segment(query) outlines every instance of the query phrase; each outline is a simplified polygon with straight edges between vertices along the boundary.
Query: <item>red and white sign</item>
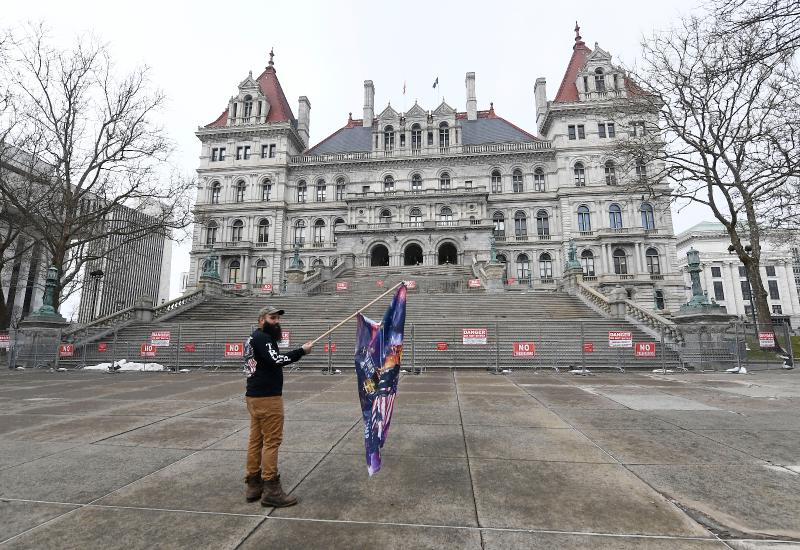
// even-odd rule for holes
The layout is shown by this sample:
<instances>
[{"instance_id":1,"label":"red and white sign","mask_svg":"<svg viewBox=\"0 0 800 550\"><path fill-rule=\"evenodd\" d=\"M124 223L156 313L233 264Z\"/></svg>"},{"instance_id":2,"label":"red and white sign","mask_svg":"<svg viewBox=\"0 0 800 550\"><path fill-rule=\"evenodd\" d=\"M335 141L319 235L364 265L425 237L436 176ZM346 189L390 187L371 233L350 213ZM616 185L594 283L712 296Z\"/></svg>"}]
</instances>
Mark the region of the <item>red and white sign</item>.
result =
<instances>
[{"instance_id":1,"label":"red and white sign","mask_svg":"<svg viewBox=\"0 0 800 550\"><path fill-rule=\"evenodd\" d=\"M329 347L329 344L325 342L324 347L324 352L327 353L330 351L331 353L335 353L336 351L336 343L331 343Z\"/></svg>"},{"instance_id":2,"label":"red and white sign","mask_svg":"<svg viewBox=\"0 0 800 550\"><path fill-rule=\"evenodd\" d=\"M594 351L593 346L593 342L584 342L583 345L583 352L587 353L591 353Z\"/></svg>"},{"instance_id":3,"label":"red and white sign","mask_svg":"<svg viewBox=\"0 0 800 550\"><path fill-rule=\"evenodd\" d=\"M155 346L160 347L167 347L170 345L170 341L171 335L170 331L152 331L151 336L150 343Z\"/></svg>"},{"instance_id":4,"label":"red and white sign","mask_svg":"<svg viewBox=\"0 0 800 550\"><path fill-rule=\"evenodd\" d=\"M385 286L385 281L381 280L377 280L379 281L376 281L376 286L381 288Z\"/></svg>"},{"instance_id":5,"label":"red and white sign","mask_svg":"<svg viewBox=\"0 0 800 550\"><path fill-rule=\"evenodd\" d=\"M10 337L8 333L0 333L0 349L9 349L10 345Z\"/></svg>"},{"instance_id":6,"label":"red and white sign","mask_svg":"<svg viewBox=\"0 0 800 550\"><path fill-rule=\"evenodd\" d=\"M406 281L406 285L407 289L411 290L417 288L417 285L416 280L408 280L410 281Z\"/></svg>"},{"instance_id":7,"label":"red and white sign","mask_svg":"<svg viewBox=\"0 0 800 550\"><path fill-rule=\"evenodd\" d=\"M108 344L105 342L101 342L97 344L97 352L106 352L108 349Z\"/></svg>"},{"instance_id":8,"label":"red and white sign","mask_svg":"<svg viewBox=\"0 0 800 550\"><path fill-rule=\"evenodd\" d=\"M243 289L243 285L240 283L235 283L233 288L235 289L233 290L241 290Z\"/></svg>"},{"instance_id":9,"label":"red and white sign","mask_svg":"<svg viewBox=\"0 0 800 550\"><path fill-rule=\"evenodd\" d=\"M608 336L608 344L610 348L631 348L633 344L632 343L632 333L629 331L609 331Z\"/></svg>"},{"instance_id":10,"label":"red and white sign","mask_svg":"<svg viewBox=\"0 0 800 550\"><path fill-rule=\"evenodd\" d=\"M73 357L74 353L74 344L65 344L63 343L59 345L59 358Z\"/></svg>"},{"instance_id":11,"label":"red and white sign","mask_svg":"<svg viewBox=\"0 0 800 550\"><path fill-rule=\"evenodd\" d=\"M462 328L462 345L483 345L487 344L487 337L488 329L484 328Z\"/></svg>"},{"instance_id":12,"label":"red and white sign","mask_svg":"<svg viewBox=\"0 0 800 550\"><path fill-rule=\"evenodd\" d=\"M336 291L344 291L348 290L348 282L346 281L340 281L336 283Z\"/></svg>"},{"instance_id":13,"label":"red and white sign","mask_svg":"<svg viewBox=\"0 0 800 550\"><path fill-rule=\"evenodd\" d=\"M656 342L636 342L634 347L635 357L649 357L656 358Z\"/></svg>"},{"instance_id":14,"label":"red and white sign","mask_svg":"<svg viewBox=\"0 0 800 550\"><path fill-rule=\"evenodd\" d=\"M282 348L288 348L290 345L290 332L288 331L282 331L281 338L282 339L278 342L278 346Z\"/></svg>"},{"instance_id":15,"label":"red and white sign","mask_svg":"<svg viewBox=\"0 0 800 550\"><path fill-rule=\"evenodd\" d=\"M196 352L196 345L193 343L188 343L183 345L183 351L188 353L192 353Z\"/></svg>"},{"instance_id":16,"label":"red and white sign","mask_svg":"<svg viewBox=\"0 0 800 550\"><path fill-rule=\"evenodd\" d=\"M510 277L507 279L507 283L508 285L512 285L517 283L517 279L513 277Z\"/></svg>"},{"instance_id":17,"label":"red and white sign","mask_svg":"<svg viewBox=\"0 0 800 550\"><path fill-rule=\"evenodd\" d=\"M140 347L140 357L155 357L157 352L157 346L153 344L149 344L143 343Z\"/></svg>"},{"instance_id":18,"label":"red and white sign","mask_svg":"<svg viewBox=\"0 0 800 550\"><path fill-rule=\"evenodd\" d=\"M775 348L775 339L774 332L758 332L759 342L759 346L762 348Z\"/></svg>"},{"instance_id":19,"label":"red and white sign","mask_svg":"<svg viewBox=\"0 0 800 550\"><path fill-rule=\"evenodd\" d=\"M481 288L481 280L478 278L474 279L469 279L468 282L468 287L471 288Z\"/></svg>"},{"instance_id":20,"label":"red and white sign","mask_svg":"<svg viewBox=\"0 0 800 550\"><path fill-rule=\"evenodd\" d=\"M225 357L243 357L243 351L244 345L241 343L225 343Z\"/></svg>"},{"instance_id":21,"label":"red and white sign","mask_svg":"<svg viewBox=\"0 0 800 550\"><path fill-rule=\"evenodd\" d=\"M535 357L535 346L534 342L513 342L513 356L518 357Z\"/></svg>"},{"instance_id":22,"label":"red and white sign","mask_svg":"<svg viewBox=\"0 0 800 550\"><path fill-rule=\"evenodd\" d=\"M448 343L446 342L437 342L436 345L436 349L439 351L447 351L449 347Z\"/></svg>"},{"instance_id":23,"label":"red and white sign","mask_svg":"<svg viewBox=\"0 0 800 550\"><path fill-rule=\"evenodd\" d=\"M272 293L273 291L273 284L269 283L267 284L265 284L261 285L261 289L263 292Z\"/></svg>"}]
</instances>

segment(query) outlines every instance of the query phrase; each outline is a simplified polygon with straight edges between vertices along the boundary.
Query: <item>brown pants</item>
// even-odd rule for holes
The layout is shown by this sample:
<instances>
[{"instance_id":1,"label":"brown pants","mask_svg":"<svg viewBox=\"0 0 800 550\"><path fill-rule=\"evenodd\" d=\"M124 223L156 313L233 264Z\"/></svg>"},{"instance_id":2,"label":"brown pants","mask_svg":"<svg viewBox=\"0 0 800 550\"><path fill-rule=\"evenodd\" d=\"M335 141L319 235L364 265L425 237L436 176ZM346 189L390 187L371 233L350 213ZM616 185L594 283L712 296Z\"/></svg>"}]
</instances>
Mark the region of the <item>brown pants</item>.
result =
<instances>
[{"instance_id":1,"label":"brown pants","mask_svg":"<svg viewBox=\"0 0 800 550\"><path fill-rule=\"evenodd\" d=\"M248 476L256 474L261 471L262 479L269 481L276 479L278 472L278 450L282 441L284 418L284 413L282 396L275 396L271 397L245 397L251 421L247 457L246 472Z\"/></svg>"}]
</instances>

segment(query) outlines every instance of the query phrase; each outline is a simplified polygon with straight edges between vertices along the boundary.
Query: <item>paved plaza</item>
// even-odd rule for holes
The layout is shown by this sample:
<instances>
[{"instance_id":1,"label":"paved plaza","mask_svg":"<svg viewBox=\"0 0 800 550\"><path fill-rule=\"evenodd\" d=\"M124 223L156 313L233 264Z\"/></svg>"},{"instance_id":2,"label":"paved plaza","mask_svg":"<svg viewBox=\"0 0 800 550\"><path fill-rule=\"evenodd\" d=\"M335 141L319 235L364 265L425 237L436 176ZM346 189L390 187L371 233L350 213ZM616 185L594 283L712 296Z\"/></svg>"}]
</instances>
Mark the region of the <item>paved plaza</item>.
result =
<instances>
[{"instance_id":1,"label":"paved plaza","mask_svg":"<svg viewBox=\"0 0 800 550\"><path fill-rule=\"evenodd\" d=\"M278 510L245 503L243 480L248 419L242 396L244 381L240 374L195 372L186 374L10 371L0 375L0 548L194 548L324 548L571 549L575 548L722 549L765 549L800 547L800 376L793 371L768 371L742 376L719 373L670 375L602 373L590 376L521 371L505 376L478 371L442 371L402 377L381 473L367 477L354 373L326 376L316 371L288 373L285 386L286 431L280 457L283 485L302 500L298 506Z\"/></svg>"}]
</instances>

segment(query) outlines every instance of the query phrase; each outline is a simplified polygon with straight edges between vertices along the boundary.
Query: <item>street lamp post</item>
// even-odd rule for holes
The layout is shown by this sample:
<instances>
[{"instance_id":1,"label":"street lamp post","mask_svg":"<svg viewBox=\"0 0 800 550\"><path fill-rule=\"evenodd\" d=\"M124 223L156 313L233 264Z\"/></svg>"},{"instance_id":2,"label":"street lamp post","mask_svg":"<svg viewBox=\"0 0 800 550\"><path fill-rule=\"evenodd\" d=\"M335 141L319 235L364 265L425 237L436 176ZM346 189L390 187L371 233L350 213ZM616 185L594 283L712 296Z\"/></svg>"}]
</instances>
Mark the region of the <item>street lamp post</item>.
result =
<instances>
[{"instance_id":1,"label":"street lamp post","mask_svg":"<svg viewBox=\"0 0 800 550\"><path fill-rule=\"evenodd\" d=\"M96 317L96 310L98 289L99 283L104 275L104 273L100 268L91 272L90 276L94 281L93 299L92 306L92 312L90 320L94 320Z\"/></svg>"}]
</instances>

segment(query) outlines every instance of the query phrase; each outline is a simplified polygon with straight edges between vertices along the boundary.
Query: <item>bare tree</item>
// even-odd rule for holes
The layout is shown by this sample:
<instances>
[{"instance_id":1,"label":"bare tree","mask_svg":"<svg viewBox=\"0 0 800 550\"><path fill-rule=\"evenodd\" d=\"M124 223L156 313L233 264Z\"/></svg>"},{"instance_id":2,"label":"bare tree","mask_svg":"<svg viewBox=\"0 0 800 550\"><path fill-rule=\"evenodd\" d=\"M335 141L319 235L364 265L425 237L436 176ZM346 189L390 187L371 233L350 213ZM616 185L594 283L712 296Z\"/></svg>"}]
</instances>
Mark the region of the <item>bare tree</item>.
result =
<instances>
[{"instance_id":1,"label":"bare tree","mask_svg":"<svg viewBox=\"0 0 800 550\"><path fill-rule=\"evenodd\" d=\"M0 80L5 80L16 117L13 124L3 123L9 130L6 139L36 160L35 167L20 179L0 179L0 198L27 221L26 232L44 246L53 265L61 271L55 294L56 307L80 285L83 266L145 236L155 234L165 235L186 229L191 222L189 195L195 183L169 170L169 158L173 147L156 121L165 96L152 89L145 67L119 76L105 46L90 38L80 38L71 50L60 50L51 46L43 26L29 28L23 36L10 36L6 56L0 60ZM34 196L33 204L25 204L20 190L27 187Z\"/></svg>"},{"instance_id":2,"label":"bare tree","mask_svg":"<svg viewBox=\"0 0 800 550\"><path fill-rule=\"evenodd\" d=\"M734 252L747 269L753 289L753 299L759 323L771 327L771 313L759 268L762 254L763 230L768 229L797 229L800 206L800 80L790 51L773 50L765 56L765 48L773 44L757 23L739 28L734 37L718 32L720 19L688 17L670 31L658 32L642 44L641 69L632 72L631 100L618 105L620 118L627 121L627 130L617 144L618 162L635 173L628 179L650 195L669 196L672 200L693 202L707 206L729 234Z\"/></svg>"},{"instance_id":3,"label":"bare tree","mask_svg":"<svg viewBox=\"0 0 800 550\"><path fill-rule=\"evenodd\" d=\"M800 47L800 0L712 0L706 5L709 10L717 14L718 25L715 30L720 36L735 40L739 32L749 29L757 29L764 46L756 55L767 57L780 53L793 53Z\"/></svg>"}]
</instances>

